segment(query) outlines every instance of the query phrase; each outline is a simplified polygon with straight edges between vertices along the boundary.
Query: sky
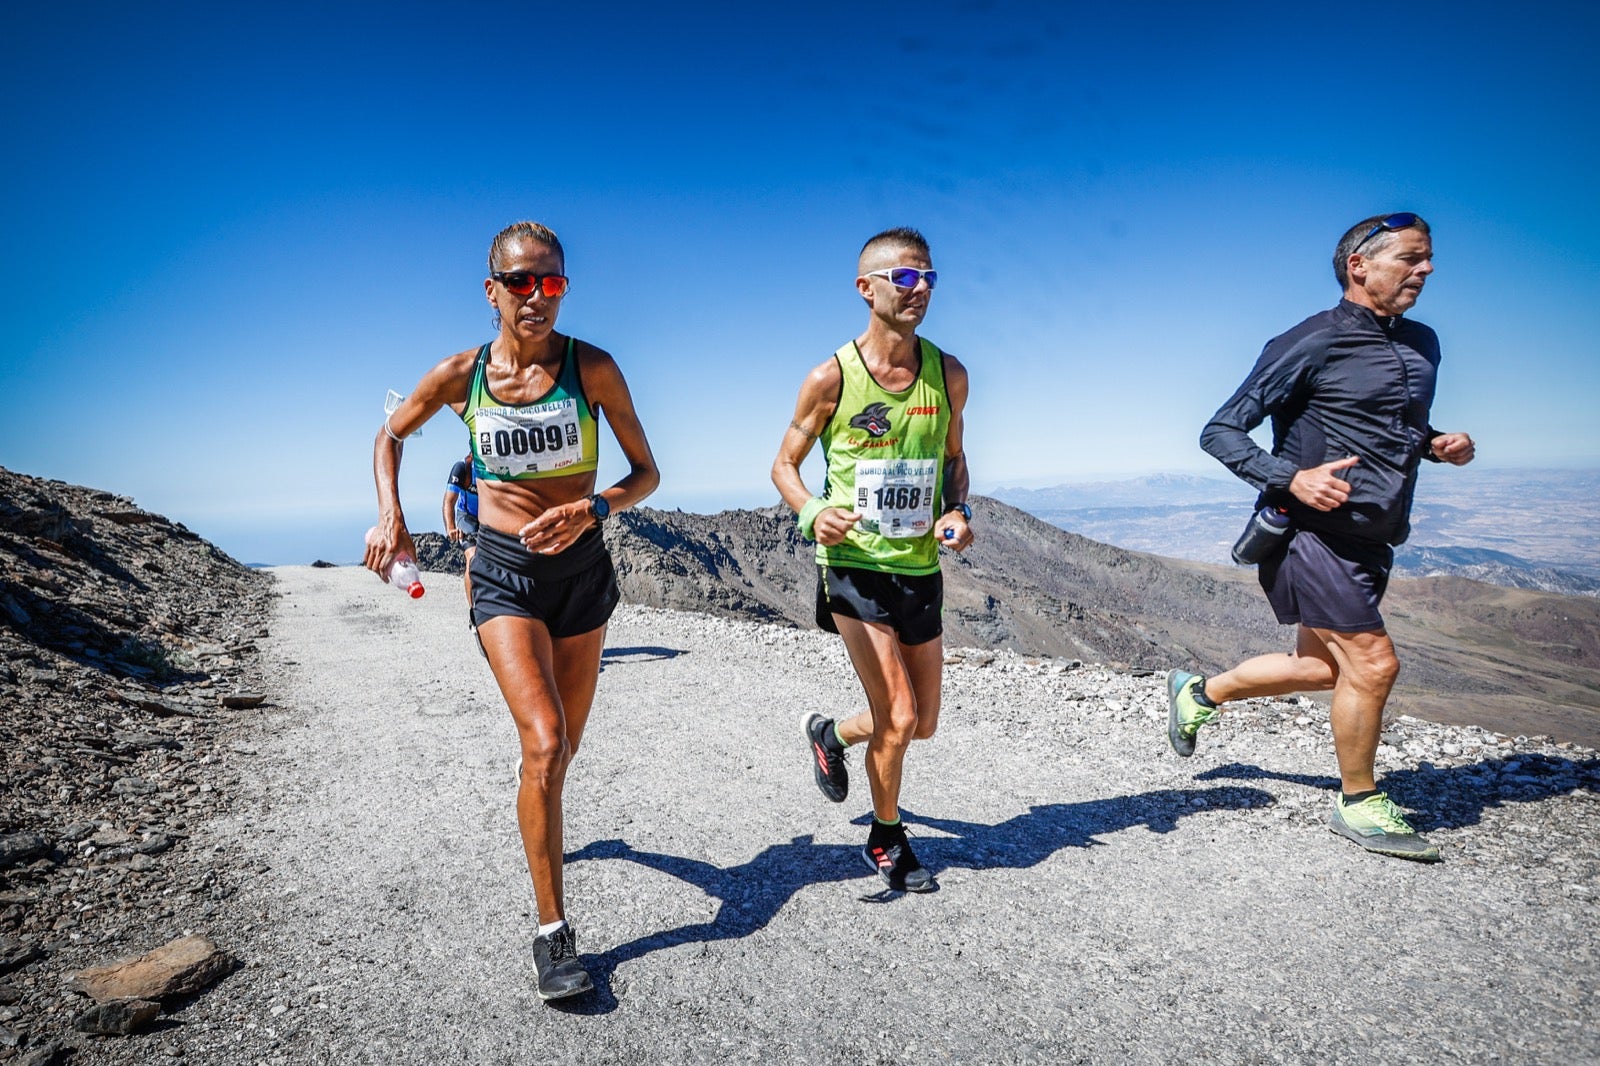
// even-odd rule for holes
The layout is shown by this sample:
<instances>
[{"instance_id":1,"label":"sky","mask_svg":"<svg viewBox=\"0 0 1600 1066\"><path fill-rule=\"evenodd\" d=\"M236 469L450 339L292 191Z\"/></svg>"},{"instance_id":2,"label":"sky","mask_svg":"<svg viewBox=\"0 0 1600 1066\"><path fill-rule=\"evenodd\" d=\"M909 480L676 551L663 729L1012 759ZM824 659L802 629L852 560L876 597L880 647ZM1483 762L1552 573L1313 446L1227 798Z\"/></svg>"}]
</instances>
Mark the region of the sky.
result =
<instances>
[{"instance_id":1,"label":"sky","mask_svg":"<svg viewBox=\"0 0 1600 1066\"><path fill-rule=\"evenodd\" d=\"M769 471L804 374L866 325L853 277L861 242L886 226L915 225L929 237L941 281L922 332L969 366L966 448L976 491L1177 472L1227 474L1197 448L1198 430L1242 378L1267 340L1338 300L1329 258L1341 231L1371 213L1416 210L1433 226L1437 269L1413 315L1439 331L1444 353L1433 424L1472 433L1485 466L1600 467L1600 213L1591 204L1600 163L1600 15L1592 5L1061 5L928 2L918 4L480 5L8 5L0 18L0 125L11 161L0 174L0 467L117 492L181 522L247 563L353 562L376 511L370 459L387 389L407 392L434 362L492 338L482 284L491 237L512 220L538 219L561 235L572 282L558 326L615 354L664 474L651 506L707 512L777 503ZM465 429L447 410L407 444L400 488L412 530L438 530L447 469L465 450ZM622 476L620 452L603 432L601 484Z\"/></svg>"}]
</instances>

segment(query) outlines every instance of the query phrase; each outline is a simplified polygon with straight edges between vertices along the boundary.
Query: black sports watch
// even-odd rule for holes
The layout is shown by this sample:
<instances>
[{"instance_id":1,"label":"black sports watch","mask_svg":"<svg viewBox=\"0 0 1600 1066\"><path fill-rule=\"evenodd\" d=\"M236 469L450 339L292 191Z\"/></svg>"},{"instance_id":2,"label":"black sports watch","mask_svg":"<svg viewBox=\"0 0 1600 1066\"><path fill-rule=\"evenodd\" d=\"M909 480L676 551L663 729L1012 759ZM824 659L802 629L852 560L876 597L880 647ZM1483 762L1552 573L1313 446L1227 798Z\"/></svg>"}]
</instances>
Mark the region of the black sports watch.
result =
<instances>
[{"instance_id":1,"label":"black sports watch","mask_svg":"<svg viewBox=\"0 0 1600 1066\"><path fill-rule=\"evenodd\" d=\"M950 504L946 509L946 513L955 512L960 514L964 520L970 523L972 516L971 508L964 502Z\"/></svg>"},{"instance_id":2,"label":"black sports watch","mask_svg":"<svg viewBox=\"0 0 1600 1066\"><path fill-rule=\"evenodd\" d=\"M611 511L610 505L603 495L597 493L588 498L591 505L591 512L595 519L597 524L603 524L608 517Z\"/></svg>"}]
</instances>

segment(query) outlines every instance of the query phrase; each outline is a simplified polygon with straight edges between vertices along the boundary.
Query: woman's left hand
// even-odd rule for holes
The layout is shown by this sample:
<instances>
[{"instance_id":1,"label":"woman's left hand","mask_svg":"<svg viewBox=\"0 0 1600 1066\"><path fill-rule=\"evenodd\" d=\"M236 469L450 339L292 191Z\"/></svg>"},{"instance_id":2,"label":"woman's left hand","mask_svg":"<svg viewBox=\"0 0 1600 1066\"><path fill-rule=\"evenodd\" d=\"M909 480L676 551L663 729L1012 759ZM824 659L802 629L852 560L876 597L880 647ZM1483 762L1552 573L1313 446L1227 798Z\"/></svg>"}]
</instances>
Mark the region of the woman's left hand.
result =
<instances>
[{"instance_id":1,"label":"woman's left hand","mask_svg":"<svg viewBox=\"0 0 1600 1066\"><path fill-rule=\"evenodd\" d=\"M519 531L520 540L530 552L553 555L565 550L583 533L596 524L588 497L576 501L547 509Z\"/></svg>"}]
</instances>

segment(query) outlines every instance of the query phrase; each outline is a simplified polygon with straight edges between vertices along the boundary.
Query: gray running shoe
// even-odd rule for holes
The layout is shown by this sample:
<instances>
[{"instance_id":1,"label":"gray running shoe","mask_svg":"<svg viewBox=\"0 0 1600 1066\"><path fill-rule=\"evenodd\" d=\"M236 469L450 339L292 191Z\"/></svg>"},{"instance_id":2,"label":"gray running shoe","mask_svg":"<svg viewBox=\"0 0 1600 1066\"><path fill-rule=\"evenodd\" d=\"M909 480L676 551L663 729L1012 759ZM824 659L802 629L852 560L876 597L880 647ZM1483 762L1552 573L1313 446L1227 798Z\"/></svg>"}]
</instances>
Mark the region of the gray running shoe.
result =
<instances>
[{"instance_id":1,"label":"gray running shoe","mask_svg":"<svg viewBox=\"0 0 1600 1066\"><path fill-rule=\"evenodd\" d=\"M1440 862L1442 858L1439 849L1415 831L1405 819L1399 807L1392 802L1385 793L1380 793L1355 803L1346 804L1342 794L1336 795L1329 821L1330 830L1355 842L1367 850L1377 853L1422 862Z\"/></svg>"},{"instance_id":2,"label":"gray running shoe","mask_svg":"<svg viewBox=\"0 0 1600 1066\"><path fill-rule=\"evenodd\" d=\"M1220 708L1206 706L1197 701L1194 694L1205 679L1201 676L1174 669L1167 676L1167 691L1169 699L1169 741L1174 751L1181 757L1189 757L1194 753L1196 736L1200 727L1216 718L1220 712Z\"/></svg>"},{"instance_id":3,"label":"gray running shoe","mask_svg":"<svg viewBox=\"0 0 1600 1066\"><path fill-rule=\"evenodd\" d=\"M549 934L535 937L534 956L537 974L537 993L542 1000L560 999L591 991L593 984L577 955L575 934L569 925L565 925Z\"/></svg>"}]
</instances>

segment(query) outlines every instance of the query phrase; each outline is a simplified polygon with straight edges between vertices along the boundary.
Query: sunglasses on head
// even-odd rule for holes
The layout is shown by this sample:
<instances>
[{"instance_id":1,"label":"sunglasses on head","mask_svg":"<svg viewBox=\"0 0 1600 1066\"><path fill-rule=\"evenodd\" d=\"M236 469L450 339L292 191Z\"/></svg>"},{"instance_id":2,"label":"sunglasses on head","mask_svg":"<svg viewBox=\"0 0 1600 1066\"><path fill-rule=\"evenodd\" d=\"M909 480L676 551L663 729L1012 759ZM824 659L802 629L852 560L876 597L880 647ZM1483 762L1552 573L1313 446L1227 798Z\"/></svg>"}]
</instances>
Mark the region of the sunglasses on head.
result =
<instances>
[{"instance_id":1,"label":"sunglasses on head","mask_svg":"<svg viewBox=\"0 0 1600 1066\"><path fill-rule=\"evenodd\" d=\"M1355 254L1363 246L1375 236L1382 232L1402 230L1416 225L1420 221L1415 213L1402 212L1391 215L1378 222L1353 248L1350 254Z\"/></svg>"},{"instance_id":2,"label":"sunglasses on head","mask_svg":"<svg viewBox=\"0 0 1600 1066\"><path fill-rule=\"evenodd\" d=\"M525 272L497 272L492 272L491 277L502 285L510 292L519 296L529 296L537 286L545 297L553 299L564 295L569 286L569 278L560 274L537 274Z\"/></svg>"},{"instance_id":3,"label":"sunglasses on head","mask_svg":"<svg viewBox=\"0 0 1600 1066\"><path fill-rule=\"evenodd\" d=\"M925 279L930 290L937 285L937 270L923 270L907 267L896 267L870 272L863 276L874 277L886 277L896 288L911 289L915 287L919 279Z\"/></svg>"}]
</instances>

